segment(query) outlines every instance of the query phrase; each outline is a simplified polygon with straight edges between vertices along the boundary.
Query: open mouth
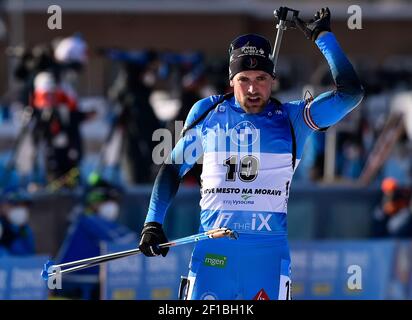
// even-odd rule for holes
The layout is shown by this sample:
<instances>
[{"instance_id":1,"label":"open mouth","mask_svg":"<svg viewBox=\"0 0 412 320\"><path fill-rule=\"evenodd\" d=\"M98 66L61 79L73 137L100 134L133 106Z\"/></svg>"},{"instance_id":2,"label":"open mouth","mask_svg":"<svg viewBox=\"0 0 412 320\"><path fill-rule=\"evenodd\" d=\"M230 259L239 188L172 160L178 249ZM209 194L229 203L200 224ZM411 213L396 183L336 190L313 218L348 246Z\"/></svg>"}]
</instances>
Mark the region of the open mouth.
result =
<instances>
[{"instance_id":1,"label":"open mouth","mask_svg":"<svg viewBox=\"0 0 412 320\"><path fill-rule=\"evenodd\" d=\"M248 101L254 103L255 103L260 101L260 97L256 96L258 97L248 97Z\"/></svg>"}]
</instances>

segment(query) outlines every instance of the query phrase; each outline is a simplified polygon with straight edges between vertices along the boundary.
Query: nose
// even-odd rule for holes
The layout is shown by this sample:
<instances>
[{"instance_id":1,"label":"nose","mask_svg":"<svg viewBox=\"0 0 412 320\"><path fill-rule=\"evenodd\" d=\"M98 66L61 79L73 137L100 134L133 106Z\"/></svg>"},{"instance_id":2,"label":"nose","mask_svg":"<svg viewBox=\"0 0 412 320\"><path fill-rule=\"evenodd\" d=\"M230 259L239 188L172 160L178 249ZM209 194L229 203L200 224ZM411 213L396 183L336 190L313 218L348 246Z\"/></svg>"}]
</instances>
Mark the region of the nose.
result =
<instances>
[{"instance_id":1,"label":"nose","mask_svg":"<svg viewBox=\"0 0 412 320\"><path fill-rule=\"evenodd\" d=\"M248 87L248 93L252 94L256 93L256 87L254 83L252 82L251 82Z\"/></svg>"}]
</instances>

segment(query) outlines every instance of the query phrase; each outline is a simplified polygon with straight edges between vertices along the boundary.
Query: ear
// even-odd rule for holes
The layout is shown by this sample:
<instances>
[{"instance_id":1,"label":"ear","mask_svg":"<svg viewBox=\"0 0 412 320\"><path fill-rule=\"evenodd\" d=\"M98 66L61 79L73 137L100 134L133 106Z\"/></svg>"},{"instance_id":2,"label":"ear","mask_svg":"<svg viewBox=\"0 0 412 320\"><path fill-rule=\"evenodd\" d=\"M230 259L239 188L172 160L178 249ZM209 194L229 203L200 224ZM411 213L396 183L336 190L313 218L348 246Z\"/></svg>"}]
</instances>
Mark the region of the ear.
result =
<instances>
[{"instance_id":1,"label":"ear","mask_svg":"<svg viewBox=\"0 0 412 320\"><path fill-rule=\"evenodd\" d=\"M234 83L233 80L230 80L230 87L234 87Z\"/></svg>"}]
</instances>

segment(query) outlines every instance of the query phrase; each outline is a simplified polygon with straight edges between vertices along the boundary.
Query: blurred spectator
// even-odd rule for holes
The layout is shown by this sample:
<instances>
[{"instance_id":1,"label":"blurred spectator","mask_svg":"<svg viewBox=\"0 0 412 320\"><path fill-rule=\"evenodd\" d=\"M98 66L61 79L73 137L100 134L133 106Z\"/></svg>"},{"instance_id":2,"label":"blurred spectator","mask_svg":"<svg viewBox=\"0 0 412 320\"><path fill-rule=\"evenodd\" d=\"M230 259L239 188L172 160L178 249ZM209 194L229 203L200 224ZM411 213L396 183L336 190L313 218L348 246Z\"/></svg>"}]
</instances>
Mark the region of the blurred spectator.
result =
<instances>
[{"instance_id":1,"label":"blurred spectator","mask_svg":"<svg viewBox=\"0 0 412 320\"><path fill-rule=\"evenodd\" d=\"M182 87L180 101L181 99L181 106L176 116L167 126L172 133L172 137L180 137L180 132L175 132L176 130L183 129L183 124L190 110L196 102L210 95L216 94L216 92L209 82L206 73L206 68L202 61L198 61L195 65L191 65L182 70L183 74L182 81ZM200 184L200 176L203 165L196 163L185 176L183 183L187 185L191 185ZM180 121L181 125L180 128L176 123L176 121ZM173 142L177 144L177 141Z\"/></svg>"},{"instance_id":2,"label":"blurred spectator","mask_svg":"<svg viewBox=\"0 0 412 320\"><path fill-rule=\"evenodd\" d=\"M47 180L50 182L69 174L74 170L78 170L83 153L82 140L80 133L80 125L82 121L90 118L95 113L91 112L81 112L78 108L78 99L76 89L77 81L79 74L83 69L87 61L87 44L79 34L77 34L60 40L54 49L53 58L57 67L58 72L56 76L49 72L44 72L40 73L35 77L34 84L33 100L32 102L38 117L35 129L37 144L41 138L46 141L46 160ZM71 181L72 185L77 183Z\"/></svg>"},{"instance_id":3,"label":"blurred spectator","mask_svg":"<svg viewBox=\"0 0 412 320\"><path fill-rule=\"evenodd\" d=\"M55 40L54 57L59 69L59 80L60 88L64 91L67 96L76 101L78 100L77 94L78 78L88 62L88 46L81 34L77 33L59 41Z\"/></svg>"},{"instance_id":4,"label":"blurred spectator","mask_svg":"<svg viewBox=\"0 0 412 320\"><path fill-rule=\"evenodd\" d=\"M412 190L409 188L401 186L396 179L390 177L384 179L381 184L382 196L382 203L375 211L374 215L373 230L373 235L376 237L386 237L407 238L412 237L412 225L411 198Z\"/></svg>"},{"instance_id":5,"label":"blurred spectator","mask_svg":"<svg viewBox=\"0 0 412 320\"><path fill-rule=\"evenodd\" d=\"M343 157L344 159L342 167L342 177L349 179L355 180L360 176L363 166L362 151L361 147L357 142L348 140L344 142L343 149Z\"/></svg>"},{"instance_id":6,"label":"blurred spectator","mask_svg":"<svg viewBox=\"0 0 412 320\"><path fill-rule=\"evenodd\" d=\"M411 150L411 146L407 142L403 141L404 142L398 142L394 147L389 157L385 163L382 172L384 177L392 177L396 179L400 185L412 185L412 178L411 173L412 167Z\"/></svg>"},{"instance_id":7,"label":"blurred spectator","mask_svg":"<svg viewBox=\"0 0 412 320\"><path fill-rule=\"evenodd\" d=\"M34 87L34 80L37 75L42 72L51 73L53 77L57 77L57 65L53 58L52 48L48 45L40 44L32 48L16 47L11 47L7 48L6 53L10 56L17 58L17 64L13 72L14 78L17 80L16 93L10 93L8 104L18 105L18 109L23 108L21 119L22 125L11 152L11 156L6 166L5 175L6 177L12 174L16 177L20 185L25 185L33 177L29 177L36 171L39 171L35 159L37 155L34 144L33 130L36 120L32 104ZM8 186L9 180L2 183ZM14 91L13 87L8 90ZM15 111L20 112L20 110Z\"/></svg>"},{"instance_id":8,"label":"blurred spectator","mask_svg":"<svg viewBox=\"0 0 412 320\"><path fill-rule=\"evenodd\" d=\"M34 143L37 147L40 143L44 143L45 153L45 162L47 178L48 182L56 180L69 173L71 170L78 169L83 154L82 141L80 133L80 123L91 117L90 113L82 112L78 110L77 101L63 91L51 73L43 72L36 76L34 84L33 104L34 108L35 125L33 129Z\"/></svg>"},{"instance_id":9,"label":"blurred spectator","mask_svg":"<svg viewBox=\"0 0 412 320\"><path fill-rule=\"evenodd\" d=\"M112 124L112 133L117 128L122 129L124 140L124 161L121 161L126 172L126 177L129 183L135 184L142 183L151 183L154 179L155 170L152 159L152 153L155 143L152 138L153 132L160 127L160 123L154 112L149 100L151 93L156 82L159 63L158 58L156 53L149 51L136 54L114 50L109 50L104 54L113 60L121 61L121 69L108 93L109 99L115 103L118 108L116 117Z\"/></svg>"},{"instance_id":10,"label":"blurred spectator","mask_svg":"<svg viewBox=\"0 0 412 320\"><path fill-rule=\"evenodd\" d=\"M54 52L50 46L37 46L30 50L25 50L20 56L20 62L15 71L15 76L24 83L24 89L21 98L28 116L17 139L12 166L17 168L20 174L25 174L29 171L38 171L42 165L37 163L39 150L44 151L46 175L48 184L67 175L73 176L73 169L78 171L83 152L82 147L82 140L80 134L80 123L94 114L93 112L82 112L78 110L77 95L74 88L75 80L87 61L86 49L87 45L79 35L62 39L57 45ZM77 180L73 180L65 186L72 186L77 184Z\"/></svg>"},{"instance_id":11,"label":"blurred spectator","mask_svg":"<svg viewBox=\"0 0 412 320\"><path fill-rule=\"evenodd\" d=\"M53 57L53 50L51 46L47 44L39 44L31 48L16 47L14 48L8 48L7 53L19 59L16 67L14 70L14 76L21 84L21 88L20 93L17 98L22 103L23 107L29 106L33 92L34 82L34 77L41 72L51 72L56 78L58 75L58 66Z\"/></svg>"},{"instance_id":12,"label":"blurred spectator","mask_svg":"<svg viewBox=\"0 0 412 320\"><path fill-rule=\"evenodd\" d=\"M119 203L121 194L118 188L103 180L98 179L92 186L86 195L85 202L85 210L75 220L69 228L68 232L56 259L59 263L63 263L91 257L101 255L101 241L120 243L128 243L132 241L137 241L137 235L126 227L122 225L118 222L119 210ZM67 291L62 294L69 296L80 297L86 299L92 298L97 299L99 295L98 275L99 267L94 267L82 270L73 275L67 275Z\"/></svg>"},{"instance_id":13,"label":"blurred spectator","mask_svg":"<svg viewBox=\"0 0 412 320\"><path fill-rule=\"evenodd\" d=\"M29 197L25 192L15 188L10 188L3 193L3 200L1 204L0 221L0 254L21 255L31 255L35 253L35 245L33 233L31 227L29 226L30 210L31 201Z\"/></svg>"}]
</instances>

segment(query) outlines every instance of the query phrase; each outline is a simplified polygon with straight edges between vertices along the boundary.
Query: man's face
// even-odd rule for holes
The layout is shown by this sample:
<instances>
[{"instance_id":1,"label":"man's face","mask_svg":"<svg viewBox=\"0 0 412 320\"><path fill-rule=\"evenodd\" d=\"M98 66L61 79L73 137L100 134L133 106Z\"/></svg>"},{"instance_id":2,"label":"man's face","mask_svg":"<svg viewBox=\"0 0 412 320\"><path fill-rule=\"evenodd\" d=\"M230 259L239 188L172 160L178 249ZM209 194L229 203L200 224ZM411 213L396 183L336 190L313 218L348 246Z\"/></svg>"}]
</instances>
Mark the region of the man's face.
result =
<instances>
[{"instance_id":1,"label":"man's face","mask_svg":"<svg viewBox=\"0 0 412 320\"><path fill-rule=\"evenodd\" d=\"M234 88L234 95L241 106L246 113L258 113L262 111L270 98L272 86L274 84L274 80L271 75L263 71L243 71L236 74L229 84Z\"/></svg>"}]
</instances>

